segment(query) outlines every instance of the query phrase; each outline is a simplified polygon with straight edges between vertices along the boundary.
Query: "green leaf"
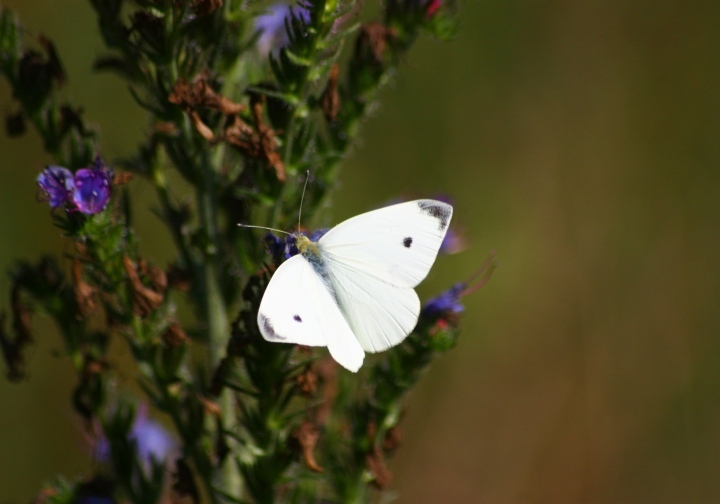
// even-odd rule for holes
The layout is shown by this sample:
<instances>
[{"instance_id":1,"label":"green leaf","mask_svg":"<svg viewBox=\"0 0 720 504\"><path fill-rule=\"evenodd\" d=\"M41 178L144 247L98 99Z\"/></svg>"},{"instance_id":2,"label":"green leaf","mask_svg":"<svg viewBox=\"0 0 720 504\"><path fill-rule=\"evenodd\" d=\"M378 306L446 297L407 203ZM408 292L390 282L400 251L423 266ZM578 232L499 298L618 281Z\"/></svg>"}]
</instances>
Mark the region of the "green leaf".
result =
<instances>
[{"instance_id":1,"label":"green leaf","mask_svg":"<svg viewBox=\"0 0 720 504\"><path fill-rule=\"evenodd\" d=\"M283 52L288 58L291 62L298 66L306 67L310 67L313 63L312 59L307 58L297 55L288 49L284 49Z\"/></svg>"}]
</instances>

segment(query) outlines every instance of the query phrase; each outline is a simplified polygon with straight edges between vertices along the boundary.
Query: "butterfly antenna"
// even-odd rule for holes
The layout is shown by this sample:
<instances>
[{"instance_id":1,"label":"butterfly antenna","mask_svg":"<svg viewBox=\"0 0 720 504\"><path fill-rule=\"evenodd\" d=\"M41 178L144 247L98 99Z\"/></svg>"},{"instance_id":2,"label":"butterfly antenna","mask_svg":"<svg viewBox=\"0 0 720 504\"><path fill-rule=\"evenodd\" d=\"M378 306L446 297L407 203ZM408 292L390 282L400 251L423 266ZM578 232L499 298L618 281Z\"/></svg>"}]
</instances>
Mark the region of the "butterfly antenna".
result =
<instances>
[{"instance_id":1,"label":"butterfly antenna","mask_svg":"<svg viewBox=\"0 0 720 504\"><path fill-rule=\"evenodd\" d=\"M306 190L309 179L310 174L308 169L306 172L306 178L302 194L301 199L298 217L298 231L300 231L301 221L301 216L303 203Z\"/></svg>"},{"instance_id":2,"label":"butterfly antenna","mask_svg":"<svg viewBox=\"0 0 720 504\"><path fill-rule=\"evenodd\" d=\"M282 230L262 226L250 225L240 223L236 224L240 227L247 228L263 229L266 230L280 233L289 235L293 234Z\"/></svg>"}]
</instances>

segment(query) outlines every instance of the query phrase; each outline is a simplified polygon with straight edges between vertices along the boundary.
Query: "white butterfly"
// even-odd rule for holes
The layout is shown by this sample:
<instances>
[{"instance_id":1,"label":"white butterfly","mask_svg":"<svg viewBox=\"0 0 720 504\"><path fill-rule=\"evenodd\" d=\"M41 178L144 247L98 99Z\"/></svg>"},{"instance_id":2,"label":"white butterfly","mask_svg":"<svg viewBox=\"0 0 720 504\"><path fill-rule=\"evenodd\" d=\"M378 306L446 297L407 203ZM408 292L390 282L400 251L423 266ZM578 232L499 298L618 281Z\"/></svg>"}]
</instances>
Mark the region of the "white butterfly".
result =
<instances>
[{"instance_id":1,"label":"white butterfly","mask_svg":"<svg viewBox=\"0 0 720 504\"><path fill-rule=\"evenodd\" d=\"M311 346L326 346L334 359L350 371L357 372L363 363L365 352L380 352L399 344L415 327L422 306L414 289L428 274L447 231L452 215L452 207L444 202L426 199L397 204L359 215L336 226L315 242L302 235L295 235L299 254L285 261L274 273L261 301L257 318L260 331L266 341L289 343Z\"/></svg>"}]
</instances>

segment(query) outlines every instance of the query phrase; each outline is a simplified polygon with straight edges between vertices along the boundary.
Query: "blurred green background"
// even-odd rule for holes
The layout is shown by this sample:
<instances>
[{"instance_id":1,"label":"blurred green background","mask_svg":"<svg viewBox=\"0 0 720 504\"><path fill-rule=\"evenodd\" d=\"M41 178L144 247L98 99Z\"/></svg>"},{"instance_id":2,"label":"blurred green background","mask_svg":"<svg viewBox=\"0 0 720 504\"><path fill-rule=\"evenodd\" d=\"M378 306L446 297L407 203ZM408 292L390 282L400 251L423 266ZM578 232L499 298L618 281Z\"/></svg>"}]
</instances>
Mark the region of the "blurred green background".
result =
<instances>
[{"instance_id":1,"label":"blurred green background","mask_svg":"<svg viewBox=\"0 0 720 504\"><path fill-rule=\"evenodd\" d=\"M441 258L419 292L423 298L469 276L495 247L499 266L489 285L467 299L460 346L433 366L410 400L402 447L392 467L400 503L627 503L720 503L720 2L644 0L529 1L465 0L458 39L448 44L424 38L402 64L397 78L382 94L382 103L364 129L361 143L345 164L333 203L335 223L399 196L451 195L455 201L455 223L463 227L471 247L460 254ZM52 355L62 347L52 325L36 318L37 343L30 354L30 377L21 384L0 383L0 503L28 502L41 483L60 473L72 477L88 468L89 460L68 397L75 380L69 363ZM55 39L70 80L63 92L102 128L102 153L109 159L131 151L146 129L143 115L134 108L124 85L110 75L93 75L89 63L103 52L90 8L82 0L3 0L18 11L31 35L43 33ZM37 258L43 250L61 255L67 246L49 222L47 205L36 203L34 177L46 159L36 135L10 140L1 135L2 175L0 197L0 268L9 269L15 257ZM137 224L148 256L159 261L169 257L169 239L154 217L138 212ZM138 181L133 184L138 210L152 204L152 193ZM14 110L4 81L0 86L2 113ZM8 282L1 280L0 303L8 304ZM117 360L127 358L127 351L118 344ZM132 383L132 373L120 374L125 383Z\"/></svg>"}]
</instances>

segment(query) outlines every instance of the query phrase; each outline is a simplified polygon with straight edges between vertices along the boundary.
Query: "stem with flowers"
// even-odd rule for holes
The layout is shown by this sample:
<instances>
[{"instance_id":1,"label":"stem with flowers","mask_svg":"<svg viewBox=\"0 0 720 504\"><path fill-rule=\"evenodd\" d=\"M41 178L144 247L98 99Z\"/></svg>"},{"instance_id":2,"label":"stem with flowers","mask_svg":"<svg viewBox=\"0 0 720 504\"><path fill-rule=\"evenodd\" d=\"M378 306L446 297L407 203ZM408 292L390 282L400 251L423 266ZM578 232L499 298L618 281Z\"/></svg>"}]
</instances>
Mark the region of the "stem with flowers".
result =
<instances>
[{"instance_id":1,"label":"stem with flowers","mask_svg":"<svg viewBox=\"0 0 720 504\"><path fill-rule=\"evenodd\" d=\"M453 30L453 0L387 0L377 21L357 23L364 4L350 0L306 0L291 5L233 0L91 0L107 52L93 63L98 71L111 71L128 83L134 100L149 115L148 135L134 153L109 162L99 155L100 134L88 126L78 107L57 103L56 90L70 81L51 41L41 36L36 50L10 9L0 9L0 71L12 88L15 105L6 122L9 135L22 135L30 124L56 161L37 176L38 187L52 209L52 222L74 246L66 269L48 256L36 264L21 262L12 273L11 329L0 319L0 345L10 378L18 382L25 374L24 355L33 338L31 316L38 312L55 319L79 378L71 400L93 445L94 470L78 480L56 480L41 493L57 502L160 502L183 499L193 502L367 502L391 484L387 461L397 447L397 431L407 393L433 359L456 344L462 285L426 303L415 331L401 345L377 357L369 371L352 376L318 350L268 343L262 338L256 322L259 303L273 270L297 251L293 238L280 238L237 227L236 223L257 223L285 229L296 223L305 174L310 173L302 216L311 220L337 181L337 167L353 144L371 103L422 31L447 38ZM131 223L128 183L154 186L162 219L178 252L172 263L160 266L150 262ZM118 378L108 348L114 338L122 338L131 352L143 398L134 397ZM175 315L181 297L193 307L195 317L183 327ZM171 185L174 172L191 186L194 198L181 194ZM149 417L151 413L165 419L172 429Z\"/></svg>"}]
</instances>

